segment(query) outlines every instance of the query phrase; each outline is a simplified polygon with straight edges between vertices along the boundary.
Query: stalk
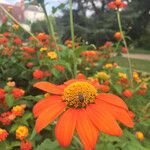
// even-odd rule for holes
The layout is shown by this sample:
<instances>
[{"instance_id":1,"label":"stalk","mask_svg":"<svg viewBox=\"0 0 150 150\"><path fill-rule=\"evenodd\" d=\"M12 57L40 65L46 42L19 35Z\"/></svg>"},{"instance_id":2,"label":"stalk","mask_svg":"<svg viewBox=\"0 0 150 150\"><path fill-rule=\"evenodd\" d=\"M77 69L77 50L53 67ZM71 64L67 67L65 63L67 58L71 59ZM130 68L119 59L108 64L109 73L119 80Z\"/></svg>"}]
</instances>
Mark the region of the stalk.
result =
<instances>
[{"instance_id":1,"label":"stalk","mask_svg":"<svg viewBox=\"0 0 150 150\"><path fill-rule=\"evenodd\" d=\"M122 27L121 18L119 10L117 10L117 17L119 29L121 34L124 45L127 50L127 57L130 74L130 79L132 88L133 86L133 81L132 70L131 59L129 57L129 53L127 44L123 31Z\"/></svg>"},{"instance_id":2,"label":"stalk","mask_svg":"<svg viewBox=\"0 0 150 150\"><path fill-rule=\"evenodd\" d=\"M56 51L57 49L57 45L55 37L55 33L54 28L52 22L52 21L49 17L46 10L44 3L40 3L41 6L44 12L45 16L47 22L49 35L51 34L52 36L53 42L54 40ZM49 45L50 43L50 37L49 39Z\"/></svg>"},{"instance_id":3,"label":"stalk","mask_svg":"<svg viewBox=\"0 0 150 150\"><path fill-rule=\"evenodd\" d=\"M40 41L33 35L35 34L33 34L22 26L9 12L2 6L0 4L0 9L4 11L6 13L9 18L10 18L17 24L25 31L30 35L38 42Z\"/></svg>"},{"instance_id":4,"label":"stalk","mask_svg":"<svg viewBox=\"0 0 150 150\"><path fill-rule=\"evenodd\" d=\"M77 62L75 54L75 42L74 29L73 16L72 2L72 0L69 0L70 12L70 25L71 33L72 43L73 57L73 70L74 78L76 78L77 72Z\"/></svg>"}]
</instances>

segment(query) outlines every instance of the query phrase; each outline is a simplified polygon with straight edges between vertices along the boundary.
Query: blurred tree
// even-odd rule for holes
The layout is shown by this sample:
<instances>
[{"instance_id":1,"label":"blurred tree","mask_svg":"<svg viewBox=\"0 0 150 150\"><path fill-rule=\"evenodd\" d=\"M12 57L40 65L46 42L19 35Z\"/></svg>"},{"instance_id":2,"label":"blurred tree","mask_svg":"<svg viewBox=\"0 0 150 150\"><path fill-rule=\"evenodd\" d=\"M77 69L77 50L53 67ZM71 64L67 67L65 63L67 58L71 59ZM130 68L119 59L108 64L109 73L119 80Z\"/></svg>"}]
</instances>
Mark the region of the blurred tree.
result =
<instances>
[{"instance_id":1,"label":"blurred tree","mask_svg":"<svg viewBox=\"0 0 150 150\"><path fill-rule=\"evenodd\" d=\"M112 10L108 10L107 5L111 0L73 0L74 4L74 17L75 29L76 35L80 36L91 43L93 43L97 45L102 44L104 41L109 40L113 40L113 36L114 32L118 30L118 27L115 14ZM142 35L142 33L145 33L146 26L148 25L150 18L149 12L150 10L150 5L149 0L142 0L144 1L138 0L131 0L128 3L129 6L124 10L120 13L122 13L122 17L123 27L127 34L134 40L139 40ZM70 32L69 29L69 11L65 9L63 12L63 16L61 17L56 18L57 22L57 24L63 26L60 29L64 28L64 32L62 34L62 29L61 31L61 35L63 34L63 39L65 39L69 37L68 33Z\"/></svg>"}]
</instances>

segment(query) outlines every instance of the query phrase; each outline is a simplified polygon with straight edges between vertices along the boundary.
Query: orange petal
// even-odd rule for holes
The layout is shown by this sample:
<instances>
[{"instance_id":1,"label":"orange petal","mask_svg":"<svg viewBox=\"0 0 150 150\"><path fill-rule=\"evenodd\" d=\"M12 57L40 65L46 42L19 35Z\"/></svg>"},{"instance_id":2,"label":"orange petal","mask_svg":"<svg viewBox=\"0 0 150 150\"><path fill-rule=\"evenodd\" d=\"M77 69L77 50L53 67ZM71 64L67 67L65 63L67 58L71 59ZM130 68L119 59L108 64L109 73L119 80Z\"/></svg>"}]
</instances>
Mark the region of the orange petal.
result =
<instances>
[{"instance_id":1,"label":"orange petal","mask_svg":"<svg viewBox=\"0 0 150 150\"><path fill-rule=\"evenodd\" d=\"M35 127L37 132L39 132L49 124L58 116L63 112L66 106L67 105L63 102L60 101L58 102L54 105L51 105L40 114L36 121L36 123Z\"/></svg>"},{"instance_id":2,"label":"orange petal","mask_svg":"<svg viewBox=\"0 0 150 150\"><path fill-rule=\"evenodd\" d=\"M95 128L95 127L92 123L88 117L85 109L82 109L78 110L78 115L76 127L77 132L82 143L83 143L84 147L85 150L93 150L95 148L98 136L99 135L98 132L97 128Z\"/></svg>"},{"instance_id":3,"label":"orange petal","mask_svg":"<svg viewBox=\"0 0 150 150\"><path fill-rule=\"evenodd\" d=\"M34 88L35 87L46 92L58 95L61 95L63 93L63 89L62 88L58 88L60 87L56 85L48 82L43 82L45 81L41 82L38 82L34 84Z\"/></svg>"},{"instance_id":4,"label":"orange petal","mask_svg":"<svg viewBox=\"0 0 150 150\"><path fill-rule=\"evenodd\" d=\"M37 103L36 104L33 108L33 113L35 117L38 117L40 114L41 113L46 109L50 107L49 106L56 104L57 102L61 100L61 97L59 96L49 96L41 100Z\"/></svg>"},{"instance_id":5,"label":"orange petal","mask_svg":"<svg viewBox=\"0 0 150 150\"><path fill-rule=\"evenodd\" d=\"M129 111L126 110L119 107L113 106L115 105L111 105L109 104L104 102L100 102L99 104L101 108L102 107L106 109L106 111L109 111L114 118L122 123L128 127L132 128L134 125L134 124L130 116L129 115Z\"/></svg>"},{"instance_id":6,"label":"orange petal","mask_svg":"<svg viewBox=\"0 0 150 150\"><path fill-rule=\"evenodd\" d=\"M108 103L116 106L121 107L127 110L128 110L126 103L119 97L115 95L107 93L101 93L103 94L99 94L97 97L97 103L99 99L99 101L104 101Z\"/></svg>"},{"instance_id":7,"label":"orange petal","mask_svg":"<svg viewBox=\"0 0 150 150\"><path fill-rule=\"evenodd\" d=\"M94 125L101 131L107 134L115 136L120 136L122 135L122 131L118 124L117 123L114 118L106 109L102 107L98 107L98 106L94 104L95 105L89 105L86 110L89 117Z\"/></svg>"},{"instance_id":8,"label":"orange petal","mask_svg":"<svg viewBox=\"0 0 150 150\"><path fill-rule=\"evenodd\" d=\"M76 123L77 117L77 113L76 109L70 109L66 111L60 118L56 126L55 131L56 137L58 141L61 146L65 147L69 146L73 136Z\"/></svg>"}]
</instances>

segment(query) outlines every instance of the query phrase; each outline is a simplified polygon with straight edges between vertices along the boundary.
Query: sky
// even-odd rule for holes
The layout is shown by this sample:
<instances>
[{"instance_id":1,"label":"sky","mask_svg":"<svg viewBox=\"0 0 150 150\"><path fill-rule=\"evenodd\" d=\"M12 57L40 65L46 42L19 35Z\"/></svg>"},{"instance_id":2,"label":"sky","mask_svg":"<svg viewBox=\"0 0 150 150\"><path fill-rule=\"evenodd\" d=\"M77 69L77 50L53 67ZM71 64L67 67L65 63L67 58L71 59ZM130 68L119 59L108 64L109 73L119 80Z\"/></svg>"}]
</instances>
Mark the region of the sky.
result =
<instances>
[{"instance_id":1,"label":"sky","mask_svg":"<svg viewBox=\"0 0 150 150\"><path fill-rule=\"evenodd\" d=\"M46 7L47 9L47 11L50 15L51 11L51 8L54 7L58 6L59 4L67 1L68 0L45 0ZM14 3L19 2L22 0L0 0L1 3L16 4Z\"/></svg>"}]
</instances>

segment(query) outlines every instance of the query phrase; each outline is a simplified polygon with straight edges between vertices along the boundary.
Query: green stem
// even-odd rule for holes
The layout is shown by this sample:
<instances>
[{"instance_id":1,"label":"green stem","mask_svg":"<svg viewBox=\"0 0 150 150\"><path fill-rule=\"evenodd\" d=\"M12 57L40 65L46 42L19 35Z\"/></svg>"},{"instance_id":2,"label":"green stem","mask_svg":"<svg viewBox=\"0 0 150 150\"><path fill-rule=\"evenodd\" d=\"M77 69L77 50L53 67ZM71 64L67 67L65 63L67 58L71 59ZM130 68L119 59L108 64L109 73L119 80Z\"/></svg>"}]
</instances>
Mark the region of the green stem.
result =
<instances>
[{"instance_id":1,"label":"green stem","mask_svg":"<svg viewBox=\"0 0 150 150\"><path fill-rule=\"evenodd\" d=\"M53 42L54 40L56 51L57 49L57 45L55 37L55 33L54 29L51 18L48 16L44 3L40 3L41 6L44 12L47 22L49 35L51 34L52 36ZM49 45L50 43L50 37L49 39Z\"/></svg>"},{"instance_id":2,"label":"green stem","mask_svg":"<svg viewBox=\"0 0 150 150\"><path fill-rule=\"evenodd\" d=\"M1 9L6 13L9 18L10 18L16 23L25 31L29 34L38 42L40 41L29 31L22 26L10 13L1 5L0 4L0 9Z\"/></svg>"},{"instance_id":3,"label":"green stem","mask_svg":"<svg viewBox=\"0 0 150 150\"><path fill-rule=\"evenodd\" d=\"M75 42L74 29L73 16L72 2L72 0L69 0L70 10L70 25L71 33L72 43L73 57L73 66L74 78L76 78L77 72L77 62L75 54L74 55L75 49Z\"/></svg>"},{"instance_id":4,"label":"green stem","mask_svg":"<svg viewBox=\"0 0 150 150\"><path fill-rule=\"evenodd\" d=\"M127 50L127 56L129 68L130 74L131 85L133 88L133 81L132 72L132 68L131 61L129 57L129 53L127 43L125 39L125 38L122 27L121 18L119 10L117 10L117 17L119 29L122 36L122 38L124 45Z\"/></svg>"},{"instance_id":5,"label":"green stem","mask_svg":"<svg viewBox=\"0 0 150 150\"><path fill-rule=\"evenodd\" d=\"M36 135L36 131L35 128L34 128L29 139L31 142Z\"/></svg>"}]
</instances>

